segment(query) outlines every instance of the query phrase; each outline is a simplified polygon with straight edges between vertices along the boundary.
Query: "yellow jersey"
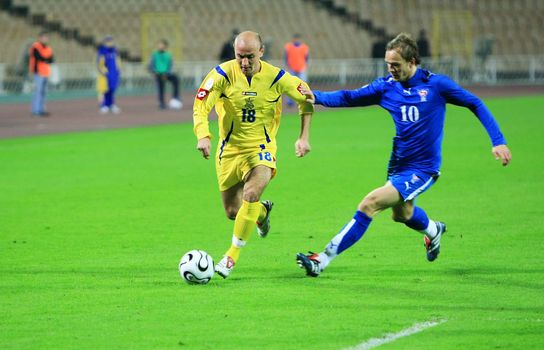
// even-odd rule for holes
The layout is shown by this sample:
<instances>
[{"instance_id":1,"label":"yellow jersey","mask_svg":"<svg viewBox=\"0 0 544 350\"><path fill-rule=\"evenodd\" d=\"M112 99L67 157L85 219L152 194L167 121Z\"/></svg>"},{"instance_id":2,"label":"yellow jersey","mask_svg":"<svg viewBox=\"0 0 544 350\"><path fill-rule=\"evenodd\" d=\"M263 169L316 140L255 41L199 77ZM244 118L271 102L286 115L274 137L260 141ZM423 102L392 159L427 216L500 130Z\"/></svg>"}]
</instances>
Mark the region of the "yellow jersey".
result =
<instances>
[{"instance_id":1,"label":"yellow jersey","mask_svg":"<svg viewBox=\"0 0 544 350\"><path fill-rule=\"evenodd\" d=\"M224 152L232 152L241 153L266 149L275 152L277 147L275 139L280 123L282 104L281 95L286 94L298 104L300 114L313 113L313 105L306 102L306 98L300 91L301 87L308 87L305 82L283 70L261 60L261 70L250 78L246 77L242 72L236 60L232 60L223 63L211 70L205 78L198 91L194 101L193 111L194 133L198 139L211 136L208 124L208 116L214 105L218 115L219 133L220 139L218 149L219 157Z\"/></svg>"}]
</instances>

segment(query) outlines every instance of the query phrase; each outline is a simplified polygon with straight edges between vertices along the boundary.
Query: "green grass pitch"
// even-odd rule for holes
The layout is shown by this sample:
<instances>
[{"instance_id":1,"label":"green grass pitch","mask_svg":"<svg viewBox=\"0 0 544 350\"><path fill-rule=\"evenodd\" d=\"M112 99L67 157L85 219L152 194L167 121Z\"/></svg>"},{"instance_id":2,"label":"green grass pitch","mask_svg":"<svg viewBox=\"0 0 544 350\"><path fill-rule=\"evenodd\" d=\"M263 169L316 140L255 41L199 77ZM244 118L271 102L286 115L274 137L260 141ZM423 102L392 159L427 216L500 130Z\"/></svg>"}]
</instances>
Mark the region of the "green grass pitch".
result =
<instances>
[{"instance_id":1,"label":"green grass pitch","mask_svg":"<svg viewBox=\"0 0 544 350\"><path fill-rule=\"evenodd\" d=\"M296 159L293 144L298 133L299 119L291 115L284 116L279 134L278 173L263 196L275 200L271 233L265 241L255 235L244 249L239 264L229 279L214 278L207 286L188 286L180 279L177 268L180 257L189 249L205 249L217 260L230 244L232 224L223 214L212 161L200 158L190 124L0 140L0 349L341 349L430 320L448 320L440 325L379 347L385 349L538 349L544 345L544 228L543 97L487 100L504 131L514 156L511 166L504 168L492 158L489 138L475 117L467 110L449 105L446 120L442 176L435 186L417 200L430 216L449 224L438 261L427 263L421 235L391 221L389 210L379 215L361 241L341 256L317 279L306 278L295 264L295 252L320 249L351 218L359 201L368 191L384 183L394 126L387 113L379 108L319 111L314 118L311 138L313 150L306 158Z\"/></svg>"}]
</instances>

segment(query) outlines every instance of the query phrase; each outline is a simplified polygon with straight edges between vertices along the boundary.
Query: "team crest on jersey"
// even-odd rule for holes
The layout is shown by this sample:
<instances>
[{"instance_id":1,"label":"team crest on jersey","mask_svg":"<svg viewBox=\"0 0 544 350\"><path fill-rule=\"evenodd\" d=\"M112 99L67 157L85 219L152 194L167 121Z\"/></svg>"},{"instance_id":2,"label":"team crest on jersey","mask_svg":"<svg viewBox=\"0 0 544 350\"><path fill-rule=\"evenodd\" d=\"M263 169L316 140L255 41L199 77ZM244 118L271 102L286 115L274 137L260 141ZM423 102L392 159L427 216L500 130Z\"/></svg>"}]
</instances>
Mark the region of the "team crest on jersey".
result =
<instances>
[{"instance_id":1,"label":"team crest on jersey","mask_svg":"<svg viewBox=\"0 0 544 350\"><path fill-rule=\"evenodd\" d=\"M300 83L297 88L297 89L299 92L300 93L303 95L302 91L303 87L303 85L304 84Z\"/></svg>"},{"instance_id":2,"label":"team crest on jersey","mask_svg":"<svg viewBox=\"0 0 544 350\"><path fill-rule=\"evenodd\" d=\"M245 91L241 93L243 94L241 95L246 96L257 96L257 92Z\"/></svg>"},{"instance_id":3,"label":"team crest on jersey","mask_svg":"<svg viewBox=\"0 0 544 350\"><path fill-rule=\"evenodd\" d=\"M412 174L411 183L414 184L418 181L422 180L415 174Z\"/></svg>"},{"instance_id":4,"label":"team crest on jersey","mask_svg":"<svg viewBox=\"0 0 544 350\"><path fill-rule=\"evenodd\" d=\"M421 99L421 102L426 102L427 100L428 90L426 89L420 89L419 88L418 93Z\"/></svg>"},{"instance_id":5,"label":"team crest on jersey","mask_svg":"<svg viewBox=\"0 0 544 350\"><path fill-rule=\"evenodd\" d=\"M255 109L253 101L251 98L247 98L245 101L245 105L244 107L249 110L251 110Z\"/></svg>"}]
</instances>

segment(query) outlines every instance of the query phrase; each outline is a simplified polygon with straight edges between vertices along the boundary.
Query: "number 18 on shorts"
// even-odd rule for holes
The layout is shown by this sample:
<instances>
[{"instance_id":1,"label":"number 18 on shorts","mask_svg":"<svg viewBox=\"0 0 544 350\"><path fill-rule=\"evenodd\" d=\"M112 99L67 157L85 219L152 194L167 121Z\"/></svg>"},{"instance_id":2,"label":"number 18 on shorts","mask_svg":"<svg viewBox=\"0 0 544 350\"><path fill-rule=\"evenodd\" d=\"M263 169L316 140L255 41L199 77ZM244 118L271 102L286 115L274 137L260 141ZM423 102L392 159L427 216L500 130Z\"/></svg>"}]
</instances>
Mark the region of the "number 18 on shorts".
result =
<instances>
[{"instance_id":1,"label":"number 18 on shorts","mask_svg":"<svg viewBox=\"0 0 544 350\"><path fill-rule=\"evenodd\" d=\"M216 159L216 167L218 183L221 191L224 191L233 186L245 180L248 173L254 168L259 165L263 165L272 169L275 176L276 171L276 159L273 151L265 149L245 154L225 155Z\"/></svg>"}]
</instances>

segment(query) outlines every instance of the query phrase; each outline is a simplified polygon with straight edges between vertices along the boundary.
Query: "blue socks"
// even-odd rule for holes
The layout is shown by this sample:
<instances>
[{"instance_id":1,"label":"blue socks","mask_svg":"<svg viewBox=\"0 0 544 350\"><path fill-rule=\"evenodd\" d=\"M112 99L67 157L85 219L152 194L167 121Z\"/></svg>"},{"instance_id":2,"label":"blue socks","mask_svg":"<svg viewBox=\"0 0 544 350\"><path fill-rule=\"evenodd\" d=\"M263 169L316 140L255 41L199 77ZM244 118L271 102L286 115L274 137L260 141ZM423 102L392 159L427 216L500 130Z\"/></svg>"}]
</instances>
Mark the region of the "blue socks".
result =
<instances>
[{"instance_id":1,"label":"blue socks","mask_svg":"<svg viewBox=\"0 0 544 350\"><path fill-rule=\"evenodd\" d=\"M327 246L325 252L330 257L334 257L353 245L363 236L372 220L372 219L362 212L361 211L357 211L352 219L330 242Z\"/></svg>"},{"instance_id":2,"label":"blue socks","mask_svg":"<svg viewBox=\"0 0 544 350\"><path fill-rule=\"evenodd\" d=\"M409 220L405 222L405 225L415 230L420 231L426 230L429 224L429 219L424 210L419 207L414 207L413 215L412 216Z\"/></svg>"},{"instance_id":3,"label":"blue socks","mask_svg":"<svg viewBox=\"0 0 544 350\"><path fill-rule=\"evenodd\" d=\"M409 220L405 222L405 225L417 231L424 233L428 238L432 239L436 236L437 230L435 222L429 219L424 210L418 207L414 207L414 211L412 216Z\"/></svg>"},{"instance_id":4,"label":"blue socks","mask_svg":"<svg viewBox=\"0 0 544 350\"><path fill-rule=\"evenodd\" d=\"M372 221L372 218L371 218L361 211L357 211L351 221L343 227L343 228L329 243L324 251L319 254L320 266L322 270L338 255L355 244L364 234ZM414 207L414 211L412 217L404 224L408 227L426 234L431 240L436 234L436 225L433 221L429 219L424 210L418 207Z\"/></svg>"}]
</instances>

